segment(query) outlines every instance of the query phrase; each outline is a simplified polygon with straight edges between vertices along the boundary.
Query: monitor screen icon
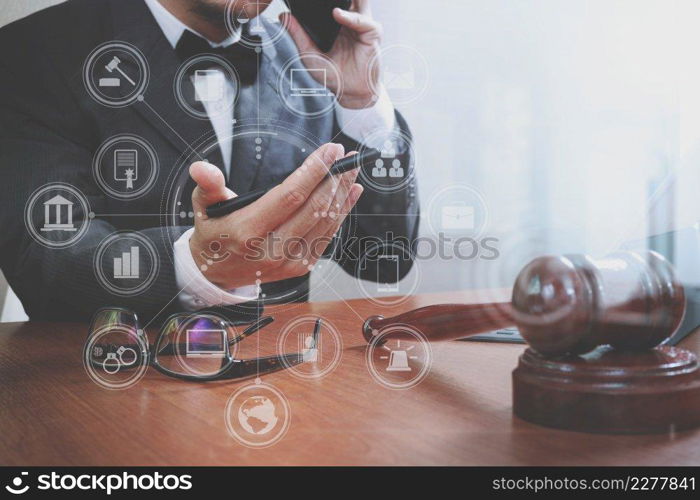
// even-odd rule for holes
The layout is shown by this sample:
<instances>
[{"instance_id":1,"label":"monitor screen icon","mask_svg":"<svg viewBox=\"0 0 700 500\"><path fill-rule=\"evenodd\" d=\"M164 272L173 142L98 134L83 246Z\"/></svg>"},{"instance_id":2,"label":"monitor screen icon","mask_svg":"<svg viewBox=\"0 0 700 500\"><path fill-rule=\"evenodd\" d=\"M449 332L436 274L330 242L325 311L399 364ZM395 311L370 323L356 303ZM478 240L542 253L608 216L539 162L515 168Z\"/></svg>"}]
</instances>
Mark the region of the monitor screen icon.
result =
<instances>
[{"instance_id":1,"label":"monitor screen icon","mask_svg":"<svg viewBox=\"0 0 700 500\"><path fill-rule=\"evenodd\" d=\"M329 96L330 94L326 88L327 76L326 69L291 69L290 76L290 83L291 95L294 97L319 96ZM320 87L314 86L313 82L317 82L321 85ZM311 75L311 79L305 78L305 74Z\"/></svg>"},{"instance_id":2,"label":"monitor screen icon","mask_svg":"<svg viewBox=\"0 0 700 500\"><path fill-rule=\"evenodd\" d=\"M220 357L226 355L226 331L222 329L188 329L186 332L186 356L191 357Z\"/></svg>"}]
</instances>

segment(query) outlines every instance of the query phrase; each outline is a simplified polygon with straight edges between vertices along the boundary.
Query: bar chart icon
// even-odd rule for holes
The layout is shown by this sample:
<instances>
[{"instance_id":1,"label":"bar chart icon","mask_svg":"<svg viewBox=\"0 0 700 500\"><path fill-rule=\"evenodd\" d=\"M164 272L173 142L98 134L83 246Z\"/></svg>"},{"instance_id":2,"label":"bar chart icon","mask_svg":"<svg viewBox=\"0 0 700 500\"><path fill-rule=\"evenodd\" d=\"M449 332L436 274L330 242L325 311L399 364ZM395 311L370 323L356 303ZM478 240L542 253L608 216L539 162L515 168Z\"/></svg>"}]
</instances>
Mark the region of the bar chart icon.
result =
<instances>
[{"instance_id":1,"label":"bar chart icon","mask_svg":"<svg viewBox=\"0 0 700 500\"><path fill-rule=\"evenodd\" d=\"M114 270L113 274L115 279L137 279L140 277L139 270L139 246L132 246L128 252L123 252L121 257L114 257Z\"/></svg>"}]
</instances>

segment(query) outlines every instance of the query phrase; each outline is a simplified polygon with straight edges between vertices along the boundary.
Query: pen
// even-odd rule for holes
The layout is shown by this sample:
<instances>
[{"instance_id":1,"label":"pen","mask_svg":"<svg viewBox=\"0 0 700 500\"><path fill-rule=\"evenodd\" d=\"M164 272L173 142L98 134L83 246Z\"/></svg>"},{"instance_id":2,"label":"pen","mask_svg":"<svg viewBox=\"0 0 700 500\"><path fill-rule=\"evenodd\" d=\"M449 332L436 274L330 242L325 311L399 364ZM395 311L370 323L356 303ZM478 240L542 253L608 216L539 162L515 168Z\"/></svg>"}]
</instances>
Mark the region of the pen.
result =
<instances>
[{"instance_id":1,"label":"pen","mask_svg":"<svg viewBox=\"0 0 700 500\"><path fill-rule=\"evenodd\" d=\"M259 189L228 200L221 201L206 208L207 217L216 218L228 215L258 200L276 186L270 186L265 188ZM380 157L380 152L376 149L368 149L361 153L337 160L330 168L326 178L353 170L353 169L371 165Z\"/></svg>"}]
</instances>

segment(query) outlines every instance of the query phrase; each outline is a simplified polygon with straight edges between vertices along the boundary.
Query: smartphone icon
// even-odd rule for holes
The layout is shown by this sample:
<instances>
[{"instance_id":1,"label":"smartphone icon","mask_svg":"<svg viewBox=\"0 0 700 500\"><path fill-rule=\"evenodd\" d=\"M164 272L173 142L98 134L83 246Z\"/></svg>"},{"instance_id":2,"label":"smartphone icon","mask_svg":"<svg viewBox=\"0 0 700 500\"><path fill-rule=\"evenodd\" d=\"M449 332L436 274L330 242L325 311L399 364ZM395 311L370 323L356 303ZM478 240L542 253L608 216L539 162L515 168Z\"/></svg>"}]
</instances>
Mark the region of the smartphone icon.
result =
<instances>
[{"instance_id":1,"label":"smartphone icon","mask_svg":"<svg viewBox=\"0 0 700 500\"><path fill-rule=\"evenodd\" d=\"M385 293L390 292L399 292L399 255L379 255L377 262L377 292Z\"/></svg>"}]
</instances>

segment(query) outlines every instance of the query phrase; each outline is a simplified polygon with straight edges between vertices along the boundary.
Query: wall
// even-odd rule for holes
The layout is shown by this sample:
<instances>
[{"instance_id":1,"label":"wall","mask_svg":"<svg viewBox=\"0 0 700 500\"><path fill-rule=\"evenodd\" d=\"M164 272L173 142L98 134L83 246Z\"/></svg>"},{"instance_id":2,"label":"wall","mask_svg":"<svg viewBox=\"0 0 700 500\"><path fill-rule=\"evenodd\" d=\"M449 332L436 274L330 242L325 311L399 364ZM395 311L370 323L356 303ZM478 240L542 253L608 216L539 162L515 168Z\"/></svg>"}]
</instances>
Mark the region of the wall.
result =
<instances>
[{"instance_id":1,"label":"wall","mask_svg":"<svg viewBox=\"0 0 700 500\"><path fill-rule=\"evenodd\" d=\"M445 184L465 183L480 191L488 203L490 224L487 232L501 238L501 257L494 263L434 260L420 263L421 275L418 291L509 285L518 269L532 256L547 252L587 252L598 256L650 234L687 227L698 220L699 168L697 66L693 61L700 37L691 25L700 13L700 3L690 0L675 1L655 0L529 0L391 1L373 2L375 14L386 26L385 44L407 44L419 50L429 64L431 85L422 100L399 108L406 115L416 137L421 200L425 210L432 196ZM325 293L325 297L362 295L355 283L347 277Z\"/></svg>"}]
</instances>

